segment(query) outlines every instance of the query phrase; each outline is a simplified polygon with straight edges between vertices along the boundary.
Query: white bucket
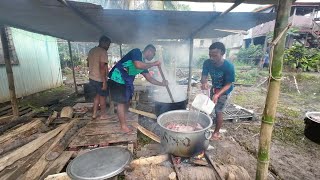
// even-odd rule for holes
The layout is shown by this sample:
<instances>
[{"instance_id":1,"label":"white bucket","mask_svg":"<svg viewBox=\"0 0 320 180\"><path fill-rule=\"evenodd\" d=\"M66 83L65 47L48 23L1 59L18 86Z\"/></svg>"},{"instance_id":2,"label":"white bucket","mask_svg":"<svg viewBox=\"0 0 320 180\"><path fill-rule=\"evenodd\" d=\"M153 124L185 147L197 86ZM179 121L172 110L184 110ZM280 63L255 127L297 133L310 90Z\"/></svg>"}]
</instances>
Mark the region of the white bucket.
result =
<instances>
[{"instance_id":1,"label":"white bucket","mask_svg":"<svg viewBox=\"0 0 320 180\"><path fill-rule=\"evenodd\" d=\"M193 101L192 104L193 107L201 111L206 113L207 114L211 114L215 106L215 105L208 95L202 94L198 94Z\"/></svg>"}]
</instances>

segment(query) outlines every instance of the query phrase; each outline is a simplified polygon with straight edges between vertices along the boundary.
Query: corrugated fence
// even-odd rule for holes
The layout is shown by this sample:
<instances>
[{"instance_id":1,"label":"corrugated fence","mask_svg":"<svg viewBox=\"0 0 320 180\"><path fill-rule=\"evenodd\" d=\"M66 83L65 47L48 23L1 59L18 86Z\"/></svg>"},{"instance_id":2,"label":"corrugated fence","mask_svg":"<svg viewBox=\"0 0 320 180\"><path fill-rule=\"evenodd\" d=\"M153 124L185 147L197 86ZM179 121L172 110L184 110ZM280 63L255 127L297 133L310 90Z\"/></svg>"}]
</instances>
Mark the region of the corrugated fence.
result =
<instances>
[{"instance_id":1,"label":"corrugated fence","mask_svg":"<svg viewBox=\"0 0 320 180\"><path fill-rule=\"evenodd\" d=\"M48 36L38 34L14 28L10 28L11 30L13 42L17 56L19 61L19 65L13 65L12 69L13 69L16 93L18 97L20 97L28 95L48 89L60 86L62 83L62 78L60 62L57 42L56 38ZM0 65L0 102L10 101L7 77L5 67L4 65Z\"/></svg>"}]
</instances>

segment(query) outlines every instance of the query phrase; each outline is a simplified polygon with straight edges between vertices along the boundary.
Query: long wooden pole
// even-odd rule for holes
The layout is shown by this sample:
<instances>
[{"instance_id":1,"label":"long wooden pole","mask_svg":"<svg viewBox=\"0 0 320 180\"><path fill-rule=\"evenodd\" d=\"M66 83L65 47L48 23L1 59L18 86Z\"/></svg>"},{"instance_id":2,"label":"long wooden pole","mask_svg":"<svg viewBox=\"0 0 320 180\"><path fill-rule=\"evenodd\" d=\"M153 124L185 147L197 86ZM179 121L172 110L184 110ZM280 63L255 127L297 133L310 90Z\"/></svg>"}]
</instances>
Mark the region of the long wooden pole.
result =
<instances>
[{"instance_id":1,"label":"long wooden pole","mask_svg":"<svg viewBox=\"0 0 320 180\"><path fill-rule=\"evenodd\" d=\"M69 40L68 41L69 52L70 58L72 69L73 77L75 89L76 94L78 94L78 91L76 82L75 73L74 66L74 62L72 57L72 53L71 44Z\"/></svg>"},{"instance_id":2,"label":"long wooden pole","mask_svg":"<svg viewBox=\"0 0 320 180\"><path fill-rule=\"evenodd\" d=\"M269 80L269 84L263 116L260 131L260 137L259 144L258 157L256 177L257 180L266 180L268 176L268 170L270 155L270 147L273 128L273 125L275 121L276 110L279 97L280 89L280 81L282 74L283 59L285 44L285 36L282 37L278 42L273 49L273 55L270 74ZM275 26L273 40L278 37L281 32L286 29L286 27L288 24L288 20L292 2L291 0L281 0L281 2L279 1Z\"/></svg>"},{"instance_id":3,"label":"long wooden pole","mask_svg":"<svg viewBox=\"0 0 320 180\"><path fill-rule=\"evenodd\" d=\"M166 88L172 102L173 104L174 102L174 100L172 94L168 85L166 85ZM164 82L166 80L163 72L161 67L160 66L158 67L163 80Z\"/></svg>"},{"instance_id":4,"label":"long wooden pole","mask_svg":"<svg viewBox=\"0 0 320 180\"><path fill-rule=\"evenodd\" d=\"M187 95L188 99L190 99L191 89L191 85L192 71L192 67L193 51L193 38L194 37L190 38L189 51L189 71L188 82Z\"/></svg>"},{"instance_id":5,"label":"long wooden pole","mask_svg":"<svg viewBox=\"0 0 320 180\"><path fill-rule=\"evenodd\" d=\"M8 37L6 32L6 28L5 26L1 26L1 39L4 57L5 64L8 82L9 90L10 97L13 114L13 116L18 117L19 115L18 105L16 96L14 82L14 78L11 63L9 52Z\"/></svg>"}]
</instances>

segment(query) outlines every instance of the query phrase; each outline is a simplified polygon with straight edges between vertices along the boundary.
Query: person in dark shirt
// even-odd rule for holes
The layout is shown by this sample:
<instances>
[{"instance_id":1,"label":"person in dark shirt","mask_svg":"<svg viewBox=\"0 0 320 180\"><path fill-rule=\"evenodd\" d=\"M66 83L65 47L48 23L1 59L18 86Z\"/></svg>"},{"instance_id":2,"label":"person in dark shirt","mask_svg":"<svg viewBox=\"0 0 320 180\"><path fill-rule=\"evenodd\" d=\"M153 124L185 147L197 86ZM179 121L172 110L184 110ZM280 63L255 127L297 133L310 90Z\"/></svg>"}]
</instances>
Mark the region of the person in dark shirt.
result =
<instances>
[{"instance_id":1,"label":"person in dark shirt","mask_svg":"<svg viewBox=\"0 0 320 180\"><path fill-rule=\"evenodd\" d=\"M215 104L216 126L212 138L214 140L220 139L219 131L222 126L223 118L223 114L229 95L233 89L233 84L235 80L235 72L233 64L222 58L226 51L224 44L220 42L214 42L209 48L209 55L210 59L206 60L203 64L202 76L201 81L202 86L201 87L202 90L209 90L208 80L207 80L209 73L212 80L212 86L210 92L210 96L212 100Z\"/></svg>"},{"instance_id":2,"label":"person in dark shirt","mask_svg":"<svg viewBox=\"0 0 320 180\"><path fill-rule=\"evenodd\" d=\"M161 61L156 61L152 63L146 63L145 60L150 61L154 58L156 49L153 45L149 44L145 48L142 53L138 48L134 49L129 52L119 61L116 64L111 70L109 74L108 86L110 95L111 96L111 100L117 103L117 112L118 116L121 126L121 130L126 133L132 132L127 125L126 121L127 117L127 112L129 105L129 103L132 97L134 92L134 88L133 83L136 75L141 74L146 78L146 80L155 85L161 86L165 86L169 83L166 81L160 82L151 77L148 71L148 69L152 67L161 65Z\"/></svg>"}]
</instances>

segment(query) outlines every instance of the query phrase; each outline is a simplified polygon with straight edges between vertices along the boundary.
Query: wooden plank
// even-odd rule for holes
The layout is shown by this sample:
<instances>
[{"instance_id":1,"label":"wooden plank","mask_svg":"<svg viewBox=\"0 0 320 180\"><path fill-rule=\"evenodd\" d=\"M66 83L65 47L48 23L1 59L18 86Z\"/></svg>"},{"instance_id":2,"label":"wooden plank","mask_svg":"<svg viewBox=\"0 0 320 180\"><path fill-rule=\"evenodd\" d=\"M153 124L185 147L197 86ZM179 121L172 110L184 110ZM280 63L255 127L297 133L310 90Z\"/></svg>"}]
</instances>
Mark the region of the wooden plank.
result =
<instances>
[{"instance_id":1,"label":"wooden plank","mask_svg":"<svg viewBox=\"0 0 320 180\"><path fill-rule=\"evenodd\" d=\"M4 144L5 142L10 140L13 141L18 138L23 136L27 136L33 134L38 131L38 130L43 124L40 118L37 118L33 120L33 121L22 126L7 133L7 134L0 136L0 147L1 149L1 144Z\"/></svg>"},{"instance_id":2,"label":"wooden plank","mask_svg":"<svg viewBox=\"0 0 320 180\"><path fill-rule=\"evenodd\" d=\"M65 151L55 160L54 160L52 164L48 167L47 168L45 172L41 175L40 179L43 179L48 176L52 174L55 174L60 172L64 167L70 159L74 153L73 151Z\"/></svg>"},{"instance_id":3,"label":"wooden plank","mask_svg":"<svg viewBox=\"0 0 320 180\"><path fill-rule=\"evenodd\" d=\"M34 111L31 112L23 116L19 117L17 117L13 118L11 122L5 125L0 128L0 135L2 134L9 129L19 124L28 122L30 121L32 117L36 115L36 112Z\"/></svg>"},{"instance_id":4,"label":"wooden plank","mask_svg":"<svg viewBox=\"0 0 320 180\"><path fill-rule=\"evenodd\" d=\"M26 179L39 179L41 175L48 164L50 162L46 160L46 155L51 152L51 151L60 141L74 124L75 123L77 122L77 119L75 119L70 122L70 123L62 125L63 127L63 128L54 141L44 154L41 157L33 167L27 171L25 175Z\"/></svg>"},{"instance_id":5,"label":"wooden plank","mask_svg":"<svg viewBox=\"0 0 320 180\"><path fill-rule=\"evenodd\" d=\"M33 141L23 146L16 150L1 158L0 159L0 171L4 169L6 167L12 164L16 161L26 156L27 156L36 150L48 141L57 135L65 126L66 125L61 125L61 126L49 132Z\"/></svg>"},{"instance_id":6,"label":"wooden plank","mask_svg":"<svg viewBox=\"0 0 320 180\"><path fill-rule=\"evenodd\" d=\"M1 171L0 176L1 178L0 179L9 179L7 180L23 179L21 176L31 167L38 161L42 154L44 154L47 149L54 140L55 139L50 139L50 140L40 147L38 149L28 156L25 157L17 161L13 164L10 166L9 166L2 171Z\"/></svg>"},{"instance_id":7,"label":"wooden plank","mask_svg":"<svg viewBox=\"0 0 320 180\"><path fill-rule=\"evenodd\" d=\"M136 133L132 134L132 133L127 134L120 131L120 124L117 119L117 115L111 115L108 120L95 120L91 121L84 127L80 130L69 145L69 147L89 146L92 145L106 145L112 143L135 142L137 141L137 135ZM130 125L134 127L133 124L138 122L138 115L131 113L128 116L128 125ZM135 128L133 132L136 132ZM115 121L111 120L115 119Z\"/></svg>"},{"instance_id":8,"label":"wooden plank","mask_svg":"<svg viewBox=\"0 0 320 180\"><path fill-rule=\"evenodd\" d=\"M151 113L138 110L137 109L129 108L129 111L133 113L139 114L143 116L148 117L152 119L157 119L157 116L156 115Z\"/></svg>"},{"instance_id":9,"label":"wooden plank","mask_svg":"<svg viewBox=\"0 0 320 180\"><path fill-rule=\"evenodd\" d=\"M71 180L71 179L67 174L65 171L64 173L62 173L50 175L43 180Z\"/></svg>"},{"instance_id":10,"label":"wooden plank","mask_svg":"<svg viewBox=\"0 0 320 180\"><path fill-rule=\"evenodd\" d=\"M2 125L10 122L13 117L13 115L8 115L10 116L4 116L0 117L0 125Z\"/></svg>"}]
</instances>

